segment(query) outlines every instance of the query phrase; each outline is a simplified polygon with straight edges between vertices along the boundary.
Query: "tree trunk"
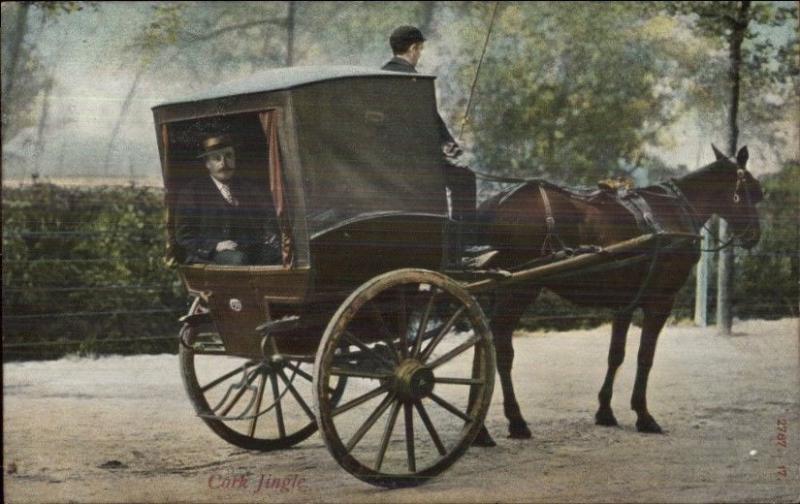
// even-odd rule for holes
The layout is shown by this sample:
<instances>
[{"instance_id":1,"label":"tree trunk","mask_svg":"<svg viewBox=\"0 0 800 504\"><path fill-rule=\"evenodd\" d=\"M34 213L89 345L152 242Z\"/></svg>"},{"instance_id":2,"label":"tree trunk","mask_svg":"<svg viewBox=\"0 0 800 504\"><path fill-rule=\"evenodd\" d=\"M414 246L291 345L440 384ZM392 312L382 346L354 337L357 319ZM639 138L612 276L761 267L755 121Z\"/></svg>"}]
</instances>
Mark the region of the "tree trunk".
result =
<instances>
[{"instance_id":1,"label":"tree trunk","mask_svg":"<svg viewBox=\"0 0 800 504\"><path fill-rule=\"evenodd\" d=\"M742 46L748 27L750 2L749 0L745 0L740 3L735 22L732 23L732 29L730 37L729 57L730 61L729 78L731 83L730 108L728 123L729 128L728 149L729 155L735 156L736 152L739 132L738 123L738 114L741 78Z\"/></svg>"},{"instance_id":2,"label":"tree trunk","mask_svg":"<svg viewBox=\"0 0 800 504\"><path fill-rule=\"evenodd\" d=\"M294 47L295 27L296 1L288 1L288 7L287 20L286 24L287 30L287 45L286 66L293 66L294 60Z\"/></svg>"},{"instance_id":3,"label":"tree trunk","mask_svg":"<svg viewBox=\"0 0 800 504\"><path fill-rule=\"evenodd\" d=\"M131 105L141 79L150 65L146 60L140 64L133 82L120 109L119 114L110 134L106 150L103 166L103 170L104 176L109 176L111 158L114 144L116 140L128 111Z\"/></svg>"},{"instance_id":4,"label":"tree trunk","mask_svg":"<svg viewBox=\"0 0 800 504\"><path fill-rule=\"evenodd\" d=\"M46 144L45 133L49 116L49 102L53 85L53 79L48 79L46 86L44 90L44 95L42 103L42 107L37 128L37 135L35 151L35 156L34 173L40 174L41 159L44 153Z\"/></svg>"},{"instance_id":5,"label":"tree trunk","mask_svg":"<svg viewBox=\"0 0 800 504\"><path fill-rule=\"evenodd\" d=\"M21 49L27 30L27 21L31 4L27 2L23 2L19 4L19 10L17 14L15 30L10 44L8 65L4 70L5 81L2 91L2 109L6 110L13 101L13 89L16 78L16 71L19 61ZM6 127L2 127L2 141L4 144Z\"/></svg>"},{"instance_id":6,"label":"tree trunk","mask_svg":"<svg viewBox=\"0 0 800 504\"><path fill-rule=\"evenodd\" d=\"M731 86L730 103L728 119L728 153L732 156L736 155L739 131L738 126L738 115L741 75L742 51L742 44L748 28L750 1L744 0L739 3L736 15L736 19L731 22L731 32L729 42L729 59L730 63L729 76ZM732 324L732 312L730 304L730 298L733 276L734 261L733 248L729 247L720 251L718 279L717 324L718 331L724 335L730 335ZM730 239L727 224L721 221L719 239L723 243Z\"/></svg>"},{"instance_id":7,"label":"tree trunk","mask_svg":"<svg viewBox=\"0 0 800 504\"><path fill-rule=\"evenodd\" d=\"M426 38L430 38L432 30L433 20L434 16L434 12L436 5L436 1L423 1L421 4L422 13L421 18L421 23L419 27L420 30Z\"/></svg>"}]
</instances>

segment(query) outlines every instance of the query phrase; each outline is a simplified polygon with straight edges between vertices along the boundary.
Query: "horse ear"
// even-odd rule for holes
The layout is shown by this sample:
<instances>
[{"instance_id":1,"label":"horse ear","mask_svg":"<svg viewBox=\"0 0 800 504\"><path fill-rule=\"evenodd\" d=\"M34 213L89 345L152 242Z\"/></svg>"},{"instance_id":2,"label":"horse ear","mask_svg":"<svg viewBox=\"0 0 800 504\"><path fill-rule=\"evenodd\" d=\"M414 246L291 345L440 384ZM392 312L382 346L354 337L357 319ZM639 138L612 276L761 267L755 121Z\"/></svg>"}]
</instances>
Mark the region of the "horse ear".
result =
<instances>
[{"instance_id":1,"label":"horse ear","mask_svg":"<svg viewBox=\"0 0 800 504\"><path fill-rule=\"evenodd\" d=\"M722 152L718 150L714 144L712 143L711 145L717 161L727 158L726 157Z\"/></svg>"},{"instance_id":2,"label":"horse ear","mask_svg":"<svg viewBox=\"0 0 800 504\"><path fill-rule=\"evenodd\" d=\"M749 158L749 153L747 147L743 146L738 152L736 156L737 164L740 168L744 168Z\"/></svg>"}]
</instances>

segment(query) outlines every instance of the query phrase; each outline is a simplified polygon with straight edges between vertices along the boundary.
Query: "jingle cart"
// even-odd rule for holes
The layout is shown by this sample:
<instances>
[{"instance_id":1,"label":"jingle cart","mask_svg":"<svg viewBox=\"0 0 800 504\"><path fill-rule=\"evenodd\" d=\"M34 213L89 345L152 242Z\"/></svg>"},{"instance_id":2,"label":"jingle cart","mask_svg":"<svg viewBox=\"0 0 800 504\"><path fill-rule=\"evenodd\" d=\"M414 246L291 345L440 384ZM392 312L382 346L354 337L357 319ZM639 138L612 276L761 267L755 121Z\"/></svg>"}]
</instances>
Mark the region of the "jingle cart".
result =
<instances>
[{"instance_id":1,"label":"jingle cart","mask_svg":"<svg viewBox=\"0 0 800 504\"><path fill-rule=\"evenodd\" d=\"M193 301L179 335L180 366L185 388L198 416L223 440L246 449L267 451L289 448L319 431L333 458L352 475L376 486L403 486L421 483L449 468L467 449L482 426L491 400L495 373L494 349L487 319L474 296L508 282L528 281L622 258L649 247L655 237L649 234L604 250L510 272L474 271L465 277L444 273L451 226L439 138L433 77L350 67L300 67L260 72L239 83L223 85L188 99L159 105L153 111L166 191L168 253ZM236 266L185 263L186 253L175 240L175 206L182 189L194 178L208 174L197 156L206 135L227 133L238 138L237 173L262 190L274 208L281 232L282 250L280 264Z\"/></svg>"}]
</instances>

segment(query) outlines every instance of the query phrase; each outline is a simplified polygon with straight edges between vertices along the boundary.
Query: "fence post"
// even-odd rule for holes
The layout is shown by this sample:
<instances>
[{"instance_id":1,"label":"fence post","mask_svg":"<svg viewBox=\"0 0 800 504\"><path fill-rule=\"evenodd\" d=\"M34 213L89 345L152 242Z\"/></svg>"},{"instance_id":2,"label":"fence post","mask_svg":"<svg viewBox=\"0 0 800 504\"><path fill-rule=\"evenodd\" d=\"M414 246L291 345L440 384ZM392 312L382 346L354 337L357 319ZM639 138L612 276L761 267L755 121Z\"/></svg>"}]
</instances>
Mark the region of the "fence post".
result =
<instances>
[{"instance_id":1,"label":"fence post","mask_svg":"<svg viewBox=\"0 0 800 504\"><path fill-rule=\"evenodd\" d=\"M731 335L732 322L730 300L730 290L732 286L733 260L733 252L732 247L727 247L719 251L719 257L717 281L718 286L717 293L717 319L716 323L718 331L721 335ZM719 243L726 243L730 238L728 230L728 224L725 219L719 218Z\"/></svg>"},{"instance_id":2,"label":"fence post","mask_svg":"<svg viewBox=\"0 0 800 504\"><path fill-rule=\"evenodd\" d=\"M704 251L709 249L711 244L710 233L708 226L704 226L701 231L702 240L701 243L701 256L696 268L696 287L695 300L694 321L696 326L705 327L708 325L708 281L711 259L711 252Z\"/></svg>"}]
</instances>

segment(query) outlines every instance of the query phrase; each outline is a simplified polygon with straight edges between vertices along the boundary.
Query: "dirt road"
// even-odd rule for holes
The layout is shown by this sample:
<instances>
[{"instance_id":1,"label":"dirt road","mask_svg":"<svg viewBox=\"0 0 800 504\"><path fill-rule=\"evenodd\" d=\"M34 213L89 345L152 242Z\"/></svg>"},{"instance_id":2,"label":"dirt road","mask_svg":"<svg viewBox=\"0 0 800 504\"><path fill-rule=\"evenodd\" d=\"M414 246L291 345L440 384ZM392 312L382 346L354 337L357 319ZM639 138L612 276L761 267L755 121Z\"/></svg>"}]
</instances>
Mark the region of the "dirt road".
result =
<instances>
[{"instance_id":1,"label":"dirt road","mask_svg":"<svg viewBox=\"0 0 800 504\"><path fill-rule=\"evenodd\" d=\"M268 453L248 452L226 444L196 418L183 390L175 355L116 357L4 364L4 489L6 502L292 502L323 501L366 502L474 502L497 501L552 502L794 502L800 500L800 381L798 377L798 320L752 321L735 324L733 338L716 337L714 330L671 326L662 335L650 381L649 408L667 433L663 435L641 435L634 430L635 415L628 408L639 338L632 330L626 360L619 374L612 404L622 427L604 428L593 425L596 395L604 375L609 328L565 333L522 333L515 340L517 358L514 374L520 404L535 436L527 441L508 440L498 386L486 423L498 442L495 448L472 448L449 471L419 488L383 491L356 480L335 464L317 434L291 450ZM268 483L280 479L283 491Z\"/></svg>"}]
</instances>

